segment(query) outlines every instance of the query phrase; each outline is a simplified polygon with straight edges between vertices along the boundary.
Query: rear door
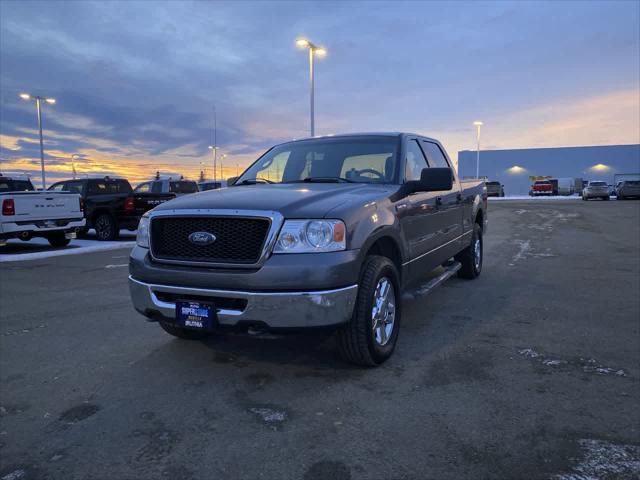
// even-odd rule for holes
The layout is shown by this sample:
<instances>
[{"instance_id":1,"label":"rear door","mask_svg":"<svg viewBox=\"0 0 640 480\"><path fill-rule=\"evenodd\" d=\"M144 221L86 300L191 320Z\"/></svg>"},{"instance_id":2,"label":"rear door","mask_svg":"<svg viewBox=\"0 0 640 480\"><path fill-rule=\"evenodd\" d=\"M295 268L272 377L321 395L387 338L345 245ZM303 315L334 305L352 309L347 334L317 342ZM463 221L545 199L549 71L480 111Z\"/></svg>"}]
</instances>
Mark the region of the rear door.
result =
<instances>
[{"instance_id":1,"label":"rear door","mask_svg":"<svg viewBox=\"0 0 640 480\"><path fill-rule=\"evenodd\" d=\"M430 167L441 168L449 168L452 172L454 180L452 189L448 191L437 192L436 202L438 214L440 216L442 231L442 235L441 239L442 243L453 242L461 236L463 232L463 224L464 212L463 199L459 182L455 171L441 148L437 143L427 140L422 139L421 144L426 154Z\"/></svg>"}]
</instances>

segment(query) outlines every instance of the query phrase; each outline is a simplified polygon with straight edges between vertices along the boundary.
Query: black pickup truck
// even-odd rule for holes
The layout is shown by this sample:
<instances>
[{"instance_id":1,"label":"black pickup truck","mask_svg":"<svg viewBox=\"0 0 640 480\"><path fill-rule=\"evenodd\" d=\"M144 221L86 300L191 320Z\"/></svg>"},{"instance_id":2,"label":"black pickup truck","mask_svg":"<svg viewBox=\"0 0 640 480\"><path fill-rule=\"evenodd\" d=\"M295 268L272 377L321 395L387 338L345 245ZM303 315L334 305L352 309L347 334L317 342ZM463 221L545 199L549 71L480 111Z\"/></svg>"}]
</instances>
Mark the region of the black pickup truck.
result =
<instances>
[{"instance_id":1,"label":"black pickup truck","mask_svg":"<svg viewBox=\"0 0 640 480\"><path fill-rule=\"evenodd\" d=\"M141 218L136 247L131 251L129 285L134 307L151 321L158 321L165 331L180 338L200 339L225 328L282 329L317 327L335 327L339 351L346 360L363 365L378 365L393 353L400 327L403 291L419 286L422 293L455 273L468 280L477 277L482 270L483 238L487 225L487 191L483 181L461 182L439 141L413 134L383 133L321 137L289 142L271 148L227 188L181 197L161 205Z\"/></svg>"},{"instance_id":2,"label":"black pickup truck","mask_svg":"<svg viewBox=\"0 0 640 480\"><path fill-rule=\"evenodd\" d=\"M117 238L120 229L135 230L142 215L151 209L175 197L174 193L148 193L138 192L134 193L130 184L127 180L123 179L105 177L103 178L93 178L69 180L58 182L50 186L47 190L54 191L66 191L80 194L84 207L86 222L83 233L90 228L95 228L98 240L113 240Z\"/></svg>"}]
</instances>

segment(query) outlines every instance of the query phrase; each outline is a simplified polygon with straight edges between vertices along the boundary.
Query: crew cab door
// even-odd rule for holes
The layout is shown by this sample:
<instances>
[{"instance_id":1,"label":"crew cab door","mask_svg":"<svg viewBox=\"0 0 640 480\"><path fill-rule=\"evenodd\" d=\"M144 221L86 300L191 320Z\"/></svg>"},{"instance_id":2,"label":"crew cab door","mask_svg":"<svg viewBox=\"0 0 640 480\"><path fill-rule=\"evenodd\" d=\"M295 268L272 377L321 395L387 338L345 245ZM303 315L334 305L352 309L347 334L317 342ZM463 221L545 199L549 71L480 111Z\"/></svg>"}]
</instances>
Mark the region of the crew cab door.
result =
<instances>
[{"instance_id":1,"label":"crew cab door","mask_svg":"<svg viewBox=\"0 0 640 480\"><path fill-rule=\"evenodd\" d=\"M462 191L455 171L439 145L436 143L421 138L420 142L426 155L430 167L443 168L449 168L452 172L454 181L452 190L449 191L437 192L436 201L438 214L441 218L442 238L442 243L449 242L453 243L459 240L463 232L463 200Z\"/></svg>"},{"instance_id":2,"label":"crew cab door","mask_svg":"<svg viewBox=\"0 0 640 480\"><path fill-rule=\"evenodd\" d=\"M396 209L409 251L409 280L424 278L424 274L442 263L459 251L459 237L462 233L462 199L460 195L460 187L454 172L454 180L452 191L419 192L412 193L396 203ZM438 145L418 138L408 137L405 149L405 181L419 180L422 169L435 167L452 168L440 150ZM434 146L439 150L433 150Z\"/></svg>"}]
</instances>

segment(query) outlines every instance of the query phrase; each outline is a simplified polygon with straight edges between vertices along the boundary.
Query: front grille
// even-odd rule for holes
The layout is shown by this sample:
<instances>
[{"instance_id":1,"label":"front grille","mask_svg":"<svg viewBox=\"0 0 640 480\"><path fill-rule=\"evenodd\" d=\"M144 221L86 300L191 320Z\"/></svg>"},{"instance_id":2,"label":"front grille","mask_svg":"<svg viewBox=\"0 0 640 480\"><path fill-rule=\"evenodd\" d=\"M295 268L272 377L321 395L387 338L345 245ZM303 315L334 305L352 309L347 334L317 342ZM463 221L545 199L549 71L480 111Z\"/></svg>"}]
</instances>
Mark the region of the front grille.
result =
<instances>
[{"instance_id":1,"label":"front grille","mask_svg":"<svg viewBox=\"0 0 640 480\"><path fill-rule=\"evenodd\" d=\"M165 217L153 218L151 222L151 245L153 257L159 260L193 262L240 264L253 264L257 263L262 253L266 237L270 227L270 218L222 217L206 217ZM189 240L189 235L195 232L208 232L216 236L216 240L208 245L196 245Z\"/></svg>"}]
</instances>

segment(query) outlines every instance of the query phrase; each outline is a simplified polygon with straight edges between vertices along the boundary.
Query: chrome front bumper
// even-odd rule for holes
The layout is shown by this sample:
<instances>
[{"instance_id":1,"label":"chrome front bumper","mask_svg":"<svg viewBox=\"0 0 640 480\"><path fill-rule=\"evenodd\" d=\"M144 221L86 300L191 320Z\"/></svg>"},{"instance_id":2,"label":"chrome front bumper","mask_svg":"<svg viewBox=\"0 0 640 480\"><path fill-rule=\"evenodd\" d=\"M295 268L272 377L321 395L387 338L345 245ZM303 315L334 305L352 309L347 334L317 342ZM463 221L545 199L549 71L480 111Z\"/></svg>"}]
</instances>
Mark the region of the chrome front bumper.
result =
<instances>
[{"instance_id":1,"label":"chrome front bumper","mask_svg":"<svg viewBox=\"0 0 640 480\"><path fill-rule=\"evenodd\" d=\"M217 298L219 304L229 304L225 308L217 307L218 320L221 325L235 325L241 322L261 322L272 328L289 328L326 326L344 323L350 320L355 305L358 286L354 285L338 289L306 292L253 292L194 288L144 283L129 276L129 284L132 301L136 310L149 318L171 320L175 319L175 301L182 296L191 299L211 300L215 304Z\"/></svg>"}]
</instances>

